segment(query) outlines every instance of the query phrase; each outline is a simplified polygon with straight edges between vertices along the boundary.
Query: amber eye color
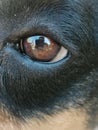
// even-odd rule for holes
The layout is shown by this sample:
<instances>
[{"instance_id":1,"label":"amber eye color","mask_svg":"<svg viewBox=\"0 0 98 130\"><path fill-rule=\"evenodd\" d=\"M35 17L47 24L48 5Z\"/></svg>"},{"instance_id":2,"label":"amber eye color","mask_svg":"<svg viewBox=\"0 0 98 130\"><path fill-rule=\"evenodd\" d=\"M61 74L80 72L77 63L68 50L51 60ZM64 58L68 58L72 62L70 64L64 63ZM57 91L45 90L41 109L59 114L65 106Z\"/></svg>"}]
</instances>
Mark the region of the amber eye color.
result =
<instances>
[{"instance_id":1,"label":"amber eye color","mask_svg":"<svg viewBox=\"0 0 98 130\"><path fill-rule=\"evenodd\" d=\"M47 37L39 35L37 36L33 36L26 38L28 39L21 40L20 47L21 51L33 59L38 61L47 62L52 61L50 62L54 61L55 63L55 57L58 57L57 55L58 53L61 49L61 45L58 44L52 40ZM67 55L67 50L66 53ZM59 60L58 58L56 59Z\"/></svg>"}]
</instances>

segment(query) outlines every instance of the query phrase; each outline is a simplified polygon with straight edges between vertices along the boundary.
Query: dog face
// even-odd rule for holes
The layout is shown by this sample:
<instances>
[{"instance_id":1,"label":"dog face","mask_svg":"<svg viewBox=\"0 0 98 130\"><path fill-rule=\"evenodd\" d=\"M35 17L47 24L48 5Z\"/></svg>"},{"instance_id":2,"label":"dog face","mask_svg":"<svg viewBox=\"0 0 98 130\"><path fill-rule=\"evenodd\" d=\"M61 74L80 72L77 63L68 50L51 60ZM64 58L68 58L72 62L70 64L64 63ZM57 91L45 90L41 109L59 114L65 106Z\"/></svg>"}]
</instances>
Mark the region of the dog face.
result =
<instances>
[{"instance_id":1,"label":"dog face","mask_svg":"<svg viewBox=\"0 0 98 130\"><path fill-rule=\"evenodd\" d=\"M27 0L0 0L0 130L49 130L93 130L97 129L98 119L98 51L98 4L97 0Z\"/></svg>"}]
</instances>

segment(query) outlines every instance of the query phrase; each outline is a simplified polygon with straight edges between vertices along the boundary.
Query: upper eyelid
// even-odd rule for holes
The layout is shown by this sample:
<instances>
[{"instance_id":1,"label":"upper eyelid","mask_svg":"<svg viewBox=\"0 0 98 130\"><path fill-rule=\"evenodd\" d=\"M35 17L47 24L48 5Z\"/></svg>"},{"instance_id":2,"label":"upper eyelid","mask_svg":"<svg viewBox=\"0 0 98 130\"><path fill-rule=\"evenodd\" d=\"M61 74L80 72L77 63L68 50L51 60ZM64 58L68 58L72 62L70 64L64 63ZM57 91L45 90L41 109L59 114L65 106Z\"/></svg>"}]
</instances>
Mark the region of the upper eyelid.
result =
<instances>
[{"instance_id":1,"label":"upper eyelid","mask_svg":"<svg viewBox=\"0 0 98 130\"><path fill-rule=\"evenodd\" d=\"M42 30L41 28L36 30L37 29L29 29L23 30L19 30L15 32L14 32L6 38L6 40L7 42L16 43L20 41L22 39L27 39L29 37L37 35L42 35L54 40L54 42L57 36L55 35L51 32L47 30L42 27Z\"/></svg>"},{"instance_id":2,"label":"upper eyelid","mask_svg":"<svg viewBox=\"0 0 98 130\"><path fill-rule=\"evenodd\" d=\"M10 36L6 38L6 42L17 43L23 39L25 39L32 36L37 35L42 35L48 37L59 44L64 47L70 51L75 55L77 55L77 54L79 50L79 48L75 45L69 41L68 41L66 37L63 37L63 34L60 34L59 29L58 30L52 29L48 28L50 27L42 26L38 26L40 27L35 27L20 29L19 31L19 29L16 31L11 33L13 34L9 35Z\"/></svg>"}]
</instances>

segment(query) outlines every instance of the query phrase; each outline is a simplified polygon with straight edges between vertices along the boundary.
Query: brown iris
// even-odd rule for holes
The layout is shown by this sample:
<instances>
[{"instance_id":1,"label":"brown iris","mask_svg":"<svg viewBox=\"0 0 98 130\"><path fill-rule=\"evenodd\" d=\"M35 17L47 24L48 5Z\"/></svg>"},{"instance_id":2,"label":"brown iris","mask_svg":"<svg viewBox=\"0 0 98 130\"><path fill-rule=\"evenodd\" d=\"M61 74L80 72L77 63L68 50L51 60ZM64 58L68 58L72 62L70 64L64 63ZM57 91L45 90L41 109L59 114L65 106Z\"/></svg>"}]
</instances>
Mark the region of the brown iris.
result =
<instances>
[{"instance_id":1,"label":"brown iris","mask_svg":"<svg viewBox=\"0 0 98 130\"><path fill-rule=\"evenodd\" d=\"M41 61L49 61L53 60L59 51L61 47L60 45L59 45L55 42L48 38L44 36L40 36L41 35L37 36L32 36L24 40L21 44L21 49L24 50L24 53L29 56L33 59Z\"/></svg>"}]
</instances>

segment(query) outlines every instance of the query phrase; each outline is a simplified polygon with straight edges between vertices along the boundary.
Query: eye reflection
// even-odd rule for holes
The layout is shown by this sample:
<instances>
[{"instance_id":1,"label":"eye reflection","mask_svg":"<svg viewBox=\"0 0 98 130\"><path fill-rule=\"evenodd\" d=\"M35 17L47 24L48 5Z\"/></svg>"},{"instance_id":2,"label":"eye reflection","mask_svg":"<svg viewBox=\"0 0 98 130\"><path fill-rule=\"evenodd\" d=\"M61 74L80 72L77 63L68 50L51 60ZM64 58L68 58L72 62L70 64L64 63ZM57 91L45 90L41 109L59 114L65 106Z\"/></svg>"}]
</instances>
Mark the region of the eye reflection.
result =
<instances>
[{"instance_id":1,"label":"eye reflection","mask_svg":"<svg viewBox=\"0 0 98 130\"><path fill-rule=\"evenodd\" d=\"M31 45L33 50L36 48L38 49L42 49L46 46L49 46L51 44L49 40L48 39L48 38L41 36L34 36L29 38L28 37L27 42L33 44Z\"/></svg>"},{"instance_id":2,"label":"eye reflection","mask_svg":"<svg viewBox=\"0 0 98 130\"><path fill-rule=\"evenodd\" d=\"M61 46L56 43L50 39L44 36L32 36L24 40L22 44L24 49L24 52L33 59L43 61L49 61L53 59L57 54L61 47Z\"/></svg>"}]
</instances>

